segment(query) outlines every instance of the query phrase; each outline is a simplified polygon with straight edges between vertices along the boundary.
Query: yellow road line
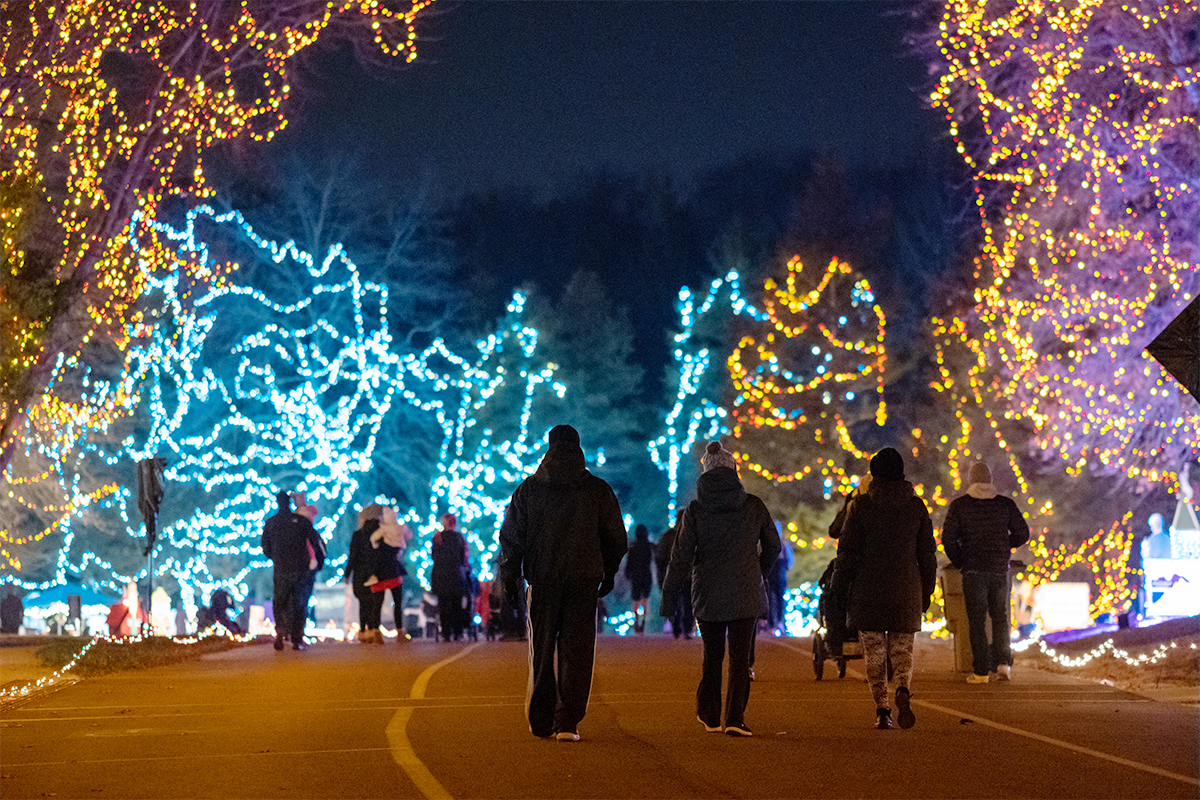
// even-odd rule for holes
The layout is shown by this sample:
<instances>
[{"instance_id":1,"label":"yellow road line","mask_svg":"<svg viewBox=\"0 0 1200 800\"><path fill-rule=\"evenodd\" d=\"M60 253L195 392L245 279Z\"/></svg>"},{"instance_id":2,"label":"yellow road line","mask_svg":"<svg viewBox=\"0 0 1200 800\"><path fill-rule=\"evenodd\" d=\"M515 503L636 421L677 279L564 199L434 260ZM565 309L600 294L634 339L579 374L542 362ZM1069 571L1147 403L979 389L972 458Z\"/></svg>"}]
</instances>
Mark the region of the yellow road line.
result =
<instances>
[{"instance_id":1,"label":"yellow road line","mask_svg":"<svg viewBox=\"0 0 1200 800\"><path fill-rule=\"evenodd\" d=\"M386 733L391 748L394 761L401 767L421 793L430 800L454 800L451 796L416 755L407 736L406 729L414 710L411 706L398 710L387 726ZM473 643L453 655L426 668L415 680L408 697L413 700L423 700L429 681L439 669L463 657L480 645Z\"/></svg>"}]
</instances>

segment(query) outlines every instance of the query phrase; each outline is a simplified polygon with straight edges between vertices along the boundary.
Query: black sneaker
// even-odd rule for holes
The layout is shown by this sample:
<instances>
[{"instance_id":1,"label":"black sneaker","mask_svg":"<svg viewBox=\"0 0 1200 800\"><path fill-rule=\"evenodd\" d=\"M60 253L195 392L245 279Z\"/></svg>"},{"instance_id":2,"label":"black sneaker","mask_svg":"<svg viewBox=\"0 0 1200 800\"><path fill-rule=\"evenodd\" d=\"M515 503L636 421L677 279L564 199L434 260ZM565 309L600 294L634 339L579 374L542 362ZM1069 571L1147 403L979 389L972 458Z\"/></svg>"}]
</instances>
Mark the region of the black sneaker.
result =
<instances>
[{"instance_id":1,"label":"black sneaker","mask_svg":"<svg viewBox=\"0 0 1200 800\"><path fill-rule=\"evenodd\" d=\"M284 648L284 641L282 637L277 636L274 641L273 647L277 651L282 651Z\"/></svg>"},{"instance_id":2,"label":"black sneaker","mask_svg":"<svg viewBox=\"0 0 1200 800\"><path fill-rule=\"evenodd\" d=\"M700 716L697 716L698 721L700 721L704 727L706 732L722 732L722 728L719 724L715 725L711 725L703 720Z\"/></svg>"},{"instance_id":3,"label":"black sneaker","mask_svg":"<svg viewBox=\"0 0 1200 800\"><path fill-rule=\"evenodd\" d=\"M743 723L739 724L734 724L726 725L724 733L729 736L735 736L750 737L753 735L748 726Z\"/></svg>"},{"instance_id":4,"label":"black sneaker","mask_svg":"<svg viewBox=\"0 0 1200 800\"><path fill-rule=\"evenodd\" d=\"M890 709L881 708L877 710L877 721L875 727L879 730L887 730L892 729L891 713Z\"/></svg>"},{"instance_id":5,"label":"black sneaker","mask_svg":"<svg viewBox=\"0 0 1200 800\"><path fill-rule=\"evenodd\" d=\"M911 702L910 693L907 687L901 686L897 688L895 695L895 701L898 713L898 724L901 729L910 729L915 723L915 716L911 709Z\"/></svg>"}]
</instances>

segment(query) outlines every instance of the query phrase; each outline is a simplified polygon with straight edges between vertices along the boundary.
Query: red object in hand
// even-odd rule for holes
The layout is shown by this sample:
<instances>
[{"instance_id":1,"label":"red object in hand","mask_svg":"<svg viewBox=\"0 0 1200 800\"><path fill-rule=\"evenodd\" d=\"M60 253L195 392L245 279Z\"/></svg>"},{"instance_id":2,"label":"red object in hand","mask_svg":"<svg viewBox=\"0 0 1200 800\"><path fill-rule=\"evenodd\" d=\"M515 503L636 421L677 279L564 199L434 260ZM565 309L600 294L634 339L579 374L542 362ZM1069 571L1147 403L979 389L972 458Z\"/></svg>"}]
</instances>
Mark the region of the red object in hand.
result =
<instances>
[{"instance_id":1,"label":"red object in hand","mask_svg":"<svg viewBox=\"0 0 1200 800\"><path fill-rule=\"evenodd\" d=\"M398 587L402 581L402 577L398 577L387 580L380 581L370 586L371 592L380 592Z\"/></svg>"}]
</instances>

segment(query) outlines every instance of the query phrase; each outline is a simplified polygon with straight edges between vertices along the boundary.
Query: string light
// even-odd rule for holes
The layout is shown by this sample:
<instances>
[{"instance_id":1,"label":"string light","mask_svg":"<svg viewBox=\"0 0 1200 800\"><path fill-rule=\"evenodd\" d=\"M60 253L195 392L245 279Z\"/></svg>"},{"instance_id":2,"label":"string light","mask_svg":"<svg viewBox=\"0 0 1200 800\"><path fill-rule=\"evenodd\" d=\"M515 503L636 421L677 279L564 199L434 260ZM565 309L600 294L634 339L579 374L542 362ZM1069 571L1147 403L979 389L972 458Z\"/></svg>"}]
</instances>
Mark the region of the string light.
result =
<instances>
[{"instance_id":1,"label":"string light","mask_svg":"<svg viewBox=\"0 0 1200 800\"><path fill-rule=\"evenodd\" d=\"M41 690L74 681L70 674L92 648L101 642L119 646L127 646L160 636L140 635L118 637L98 635L90 639L66 664L50 673L30 682L0 689L0 702L18 700L29 696ZM193 636L175 637L172 641L187 646L198 644L202 639L218 636L242 643L253 641L256 637L252 635L234 635L221 626L215 625Z\"/></svg>"},{"instance_id":2,"label":"string light","mask_svg":"<svg viewBox=\"0 0 1200 800\"><path fill-rule=\"evenodd\" d=\"M146 574L128 555L115 563L98 553L97 529L112 531L119 541L105 544L109 550L132 553L135 549L118 542L140 539L140 520L131 489L109 478L119 465L160 454L169 456L164 476L176 505L194 509L161 525L154 573L173 578L183 591L184 611L194 617L199 601L218 588L245 599L254 575L270 568L259 548L259 535L277 487L296 487L323 511L317 529L331 541L337 521L353 514L363 475L371 468L382 421L397 401L427 412L443 431L437 476L433 482L428 509L406 511L403 517L421 532L412 545L418 562L418 581L427 582L426 538L436 531L438 509L454 508L466 526L482 524L468 535L487 579L505 504L515 484L533 470L544 448L543 437L529 435L530 412L540 390L563 396L566 386L552 380L553 366L536 362L537 332L523 323L524 296L516 294L498 331L479 341L471 357L460 357L437 339L423 353L398 353L389 333L387 286L365 281L340 244L318 259L287 242L280 244L259 236L236 211L218 215L208 206L188 212L184 227L136 221L173 246L172 259L200 263L214 276L206 286L187 284L176 271L147 272L157 306L150 305L121 373L131 407L125 417L141 426L114 426L85 438L71 451L47 448L52 467L15 482L8 506L44 514L38 499L57 491L56 520L37 536L18 537L0 530L5 547L60 541L54 578L43 583L15 581L29 588L44 588L75 574L113 590ZM230 237L253 244L260 280L300 299L282 300L233 279L242 273L234 263L217 264L202 233L223 243ZM326 561L334 574L345 561L344 553Z\"/></svg>"},{"instance_id":3,"label":"string light","mask_svg":"<svg viewBox=\"0 0 1200 800\"><path fill-rule=\"evenodd\" d=\"M5 256L4 292L0 292L0 384L5 400L0 466L5 468L20 446L71 448L88 428L105 429L132 407L126 384L117 380L100 392L86 380L97 349L113 345L121 355L133 344L128 327L139 325L142 296L151 289L150 273L174 263L185 280L207 280L202 264L173 261L170 247L154 247L152 223L169 200L180 198L189 205L210 195L203 155L213 144L242 136L267 141L287 124L282 108L291 91L287 69L292 59L332 26L360 25L386 57L415 58L415 19L430 1L419 0L402 10L380 0L310 0L280 5L230 2L211 7L192 3L97 3L86 0L38 0L4 18L5 65L9 77L0 93L0 188L0 230Z\"/></svg>"},{"instance_id":4,"label":"string light","mask_svg":"<svg viewBox=\"0 0 1200 800\"><path fill-rule=\"evenodd\" d=\"M711 282L702 300L686 286L681 288L677 304L681 331L674 336L673 360L678 368L673 381L676 394L673 405L664 417L664 433L647 444L652 461L659 470L667 473L668 483L667 525L674 525L678 505L680 473L697 441L712 440L727 432L727 411L721 404L724 373L710 370L714 360L708 341L724 342L729 333L726 329L734 317L762 320L767 318L743 297L738 270L732 269Z\"/></svg>"},{"instance_id":5,"label":"string light","mask_svg":"<svg viewBox=\"0 0 1200 800\"><path fill-rule=\"evenodd\" d=\"M959 152L973 172L984 243L975 275L981 281L967 325L953 333L972 337L988 361L999 366L998 382L986 391L1032 425L1039 450L1060 456L1072 476L1085 470L1128 476L1138 487L1175 483L1180 465L1196 458L1200 431L1200 410L1144 348L1200 291L1197 236L1196 93L1200 79L1187 33L1195 30L1198 15L1195 3L1167 3L1151 7L1108 0L1090 0L1070 5L954 0L945 4L937 38L944 71L931 98L933 107L944 111Z\"/></svg>"},{"instance_id":6,"label":"string light","mask_svg":"<svg viewBox=\"0 0 1200 800\"><path fill-rule=\"evenodd\" d=\"M883 399L886 321L868 281L837 257L832 258L822 272L806 271L800 257L794 255L788 262L783 286L768 278L764 286L765 326L754 334L743 336L726 362L736 395L732 412L733 453L741 465L772 482L796 482L815 474L821 481L824 498L851 490L872 454L855 446L848 427L865 416L881 427L886 420L886 405ZM796 463L801 453L810 453L814 444L820 454L797 469L767 465L770 451L778 450L789 463ZM759 432L770 435L770 449L751 436ZM844 464L847 454L856 463L848 470Z\"/></svg>"}]
</instances>

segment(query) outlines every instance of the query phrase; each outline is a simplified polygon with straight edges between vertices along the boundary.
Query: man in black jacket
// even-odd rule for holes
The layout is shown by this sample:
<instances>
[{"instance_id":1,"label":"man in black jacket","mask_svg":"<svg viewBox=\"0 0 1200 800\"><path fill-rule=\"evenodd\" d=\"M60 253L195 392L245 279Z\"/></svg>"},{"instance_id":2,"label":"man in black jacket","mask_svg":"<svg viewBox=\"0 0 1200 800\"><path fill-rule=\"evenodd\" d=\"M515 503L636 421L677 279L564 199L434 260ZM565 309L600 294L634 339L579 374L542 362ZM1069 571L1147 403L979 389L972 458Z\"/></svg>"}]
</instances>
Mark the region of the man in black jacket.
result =
<instances>
[{"instance_id":1,"label":"man in black jacket","mask_svg":"<svg viewBox=\"0 0 1200 800\"><path fill-rule=\"evenodd\" d=\"M317 558L317 572L323 567L325 547L308 517L291 511L291 501L288 492L280 491L276 496L278 511L266 520L261 539L263 554L274 562L273 579L273 606L277 633L274 645L275 650L283 650L285 639L290 638L295 650L304 650L304 631L307 599L303 592L310 570L310 557ZM314 555L310 556L310 543Z\"/></svg>"},{"instance_id":2,"label":"man in black jacket","mask_svg":"<svg viewBox=\"0 0 1200 800\"><path fill-rule=\"evenodd\" d=\"M529 583L530 675L527 715L531 732L540 738L554 736L561 741L579 741L578 726L586 712L590 692L595 650L597 600L611 592L616 574L627 549L626 533L617 499L608 483L587 471L578 432L569 425L557 425L548 434L548 451L536 472L517 487L510 501L500 533L499 573L509 604L518 606L522 578Z\"/></svg>"},{"instance_id":3,"label":"man in black jacket","mask_svg":"<svg viewBox=\"0 0 1200 800\"><path fill-rule=\"evenodd\" d=\"M962 583L972 650L973 674L967 678L969 683L987 683L991 672L996 672L999 680L1009 680L1012 663L1009 564L1012 550L1026 543L1030 535L1028 524L1013 499L998 494L993 484L990 470L984 462L976 462L968 470L967 493L950 502L943 527L942 541L944 550L954 566L962 569ZM990 615L992 624L992 640L989 646L985 619Z\"/></svg>"}]
</instances>

